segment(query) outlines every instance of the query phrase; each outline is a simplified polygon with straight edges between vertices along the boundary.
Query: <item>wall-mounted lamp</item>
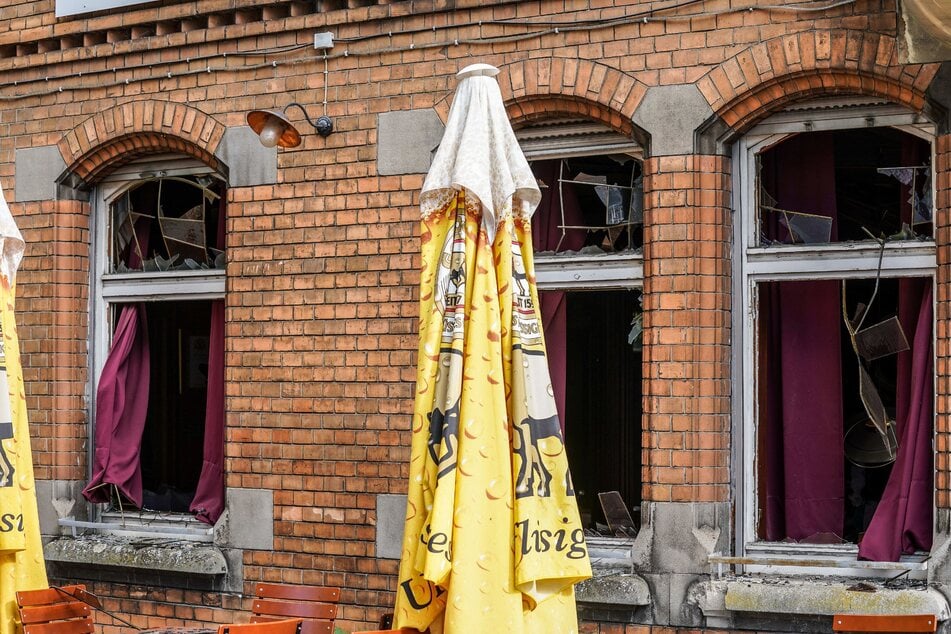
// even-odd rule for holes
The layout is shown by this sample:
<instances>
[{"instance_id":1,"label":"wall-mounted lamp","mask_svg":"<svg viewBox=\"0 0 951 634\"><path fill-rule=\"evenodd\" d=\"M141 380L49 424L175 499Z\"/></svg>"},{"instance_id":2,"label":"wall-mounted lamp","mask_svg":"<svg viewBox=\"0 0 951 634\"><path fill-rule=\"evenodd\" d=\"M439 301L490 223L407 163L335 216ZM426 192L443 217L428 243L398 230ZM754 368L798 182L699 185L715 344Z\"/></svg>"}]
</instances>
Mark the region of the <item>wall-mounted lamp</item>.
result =
<instances>
[{"instance_id":1,"label":"wall-mounted lamp","mask_svg":"<svg viewBox=\"0 0 951 634\"><path fill-rule=\"evenodd\" d=\"M322 115L312 120L303 106L293 101L281 111L275 111L255 110L248 113L247 118L248 124L259 136L260 143L268 148L278 146L286 148L299 146L301 142L300 134L287 118L285 114L289 108L296 106L301 110L308 123L314 127L319 135L323 137L329 136L333 130L333 123L329 116Z\"/></svg>"}]
</instances>

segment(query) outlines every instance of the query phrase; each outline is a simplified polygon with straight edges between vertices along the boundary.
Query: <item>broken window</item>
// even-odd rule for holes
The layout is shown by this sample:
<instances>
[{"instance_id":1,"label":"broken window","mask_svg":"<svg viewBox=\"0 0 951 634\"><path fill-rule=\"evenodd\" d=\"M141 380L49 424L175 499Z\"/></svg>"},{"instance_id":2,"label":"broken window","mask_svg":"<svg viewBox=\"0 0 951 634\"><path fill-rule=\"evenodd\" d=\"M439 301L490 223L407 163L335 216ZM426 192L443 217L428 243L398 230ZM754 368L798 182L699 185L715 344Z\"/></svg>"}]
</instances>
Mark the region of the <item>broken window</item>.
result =
<instances>
[{"instance_id":1,"label":"broken window","mask_svg":"<svg viewBox=\"0 0 951 634\"><path fill-rule=\"evenodd\" d=\"M873 127L800 132L805 126L784 114L789 127L768 125L769 134L754 131L738 145L741 179L745 179L742 269L746 281L742 286L745 346L740 380L745 421L744 456L750 466L743 474L746 548L753 552L762 541L857 555L861 559L888 561L931 548L933 501L933 282L934 254L931 179L931 149L927 132L917 128Z\"/></svg>"},{"instance_id":2,"label":"broken window","mask_svg":"<svg viewBox=\"0 0 951 634\"><path fill-rule=\"evenodd\" d=\"M642 245L643 219L643 178L640 162L627 154L576 157L534 162L532 166L545 198L536 215L536 226L545 230L536 232L536 252L542 254L599 254L632 251L640 252Z\"/></svg>"},{"instance_id":3,"label":"broken window","mask_svg":"<svg viewBox=\"0 0 951 634\"><path fill-rule=\"evenodd\" d=\"M531 164L542 189L542 200L533 218L533 240L542 317L554 393L562 426L578 503L588 536L631 537L640 525L641 463L641 307L643 198L641 163L628 153L537 160Z\"/></svg>"},{"instance_id":4,"label":"broken window","mask_svg":"<svg viewBox=\"0 0 951 634\"><path fill-rule=\"evenodd\" d=\"M94 447L91 478L83 494L91 501L108 505L105 509L191 513L204 522L215 523L223 508L224 340L224 285L225 187L220 177L183 159L168 169L127 168L100 186L97 259L100 264L93 321L95 349Z\"/></svg>"}]
</instances>

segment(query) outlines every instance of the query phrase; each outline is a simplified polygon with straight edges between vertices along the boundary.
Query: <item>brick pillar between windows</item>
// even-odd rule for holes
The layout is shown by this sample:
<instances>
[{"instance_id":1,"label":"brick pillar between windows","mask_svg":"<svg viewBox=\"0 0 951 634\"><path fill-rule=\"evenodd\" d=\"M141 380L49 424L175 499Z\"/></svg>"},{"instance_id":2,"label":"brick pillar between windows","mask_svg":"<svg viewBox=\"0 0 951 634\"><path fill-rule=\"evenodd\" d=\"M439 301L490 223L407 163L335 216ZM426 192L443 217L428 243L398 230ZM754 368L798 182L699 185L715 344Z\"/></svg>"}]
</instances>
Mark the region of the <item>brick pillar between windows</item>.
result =
<instances>
[{"instance_id":1,"label":"brick pillar between windows","mask_svg":"<svg viewBox=\"0 0 951 634\"><path fill-rule=\"evenodd\" d=\"M661 156L645 160L644 305L644 372L645 380L643 443L644 451L643 500L655 502L725 502L729 493L731 274L730 158L720 156Z\"/></svg>"},{"instance_id":2,"label":"brick pillar between windows","mask_svg":"<svg viewBox=\"0 0 951 634\"><path fill-rule=\"evenodd\" d=\"M79 482L86 478L87 421L84 398L87 384L87 368L89 293L89 203L73 200L61 200L11 204L11 210L26 242L26 252L17 277L17 319L36 475L37 480Z\"/></svg>"},{"instance_id":3,"label":"brick pillar between windows","mask_svg":"<svg viewBox=\"0 0 951 634\"><path fill-rule=\"evenodd\" d=\"M948 421L951 414L951 369L948 364L951 353L951 267L951 183L951 134L937 137L935 149L936 207L934 215L937 265L936 276L936 401L935 468L936 506L940 509L951 509L949 471L949 451L951 447L951 426Z\"/></svg>"}]
</instances>

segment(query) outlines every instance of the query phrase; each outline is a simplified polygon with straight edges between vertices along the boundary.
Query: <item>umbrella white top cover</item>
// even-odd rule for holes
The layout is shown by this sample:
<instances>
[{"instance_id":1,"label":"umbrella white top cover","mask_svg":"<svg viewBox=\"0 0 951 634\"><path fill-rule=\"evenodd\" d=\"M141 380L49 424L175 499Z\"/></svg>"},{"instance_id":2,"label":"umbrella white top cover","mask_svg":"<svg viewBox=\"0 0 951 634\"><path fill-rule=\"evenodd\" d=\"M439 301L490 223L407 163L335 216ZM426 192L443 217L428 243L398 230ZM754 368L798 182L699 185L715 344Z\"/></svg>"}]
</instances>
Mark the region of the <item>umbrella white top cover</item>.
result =
<instances>
[{"instance_id":1,"label":"umbrella white top cover","mask_svg":"<svg viewBox=\"0 0 951 634\"><path fill-rule=\"evenodd\" d=\"M458 72L459 82L444 134L422 188L420 206L424 218L444 206L447 198L463 188L479 199L483 207L483 222L490 242L494 240L498 219L511 213L529 220L541 200L541 193L531 169L520 148L507 116L498 83L494 78L500 71L489 64L473 64ZM518 209L512 210L513 198Z\"/></svg>"}]
</instances>

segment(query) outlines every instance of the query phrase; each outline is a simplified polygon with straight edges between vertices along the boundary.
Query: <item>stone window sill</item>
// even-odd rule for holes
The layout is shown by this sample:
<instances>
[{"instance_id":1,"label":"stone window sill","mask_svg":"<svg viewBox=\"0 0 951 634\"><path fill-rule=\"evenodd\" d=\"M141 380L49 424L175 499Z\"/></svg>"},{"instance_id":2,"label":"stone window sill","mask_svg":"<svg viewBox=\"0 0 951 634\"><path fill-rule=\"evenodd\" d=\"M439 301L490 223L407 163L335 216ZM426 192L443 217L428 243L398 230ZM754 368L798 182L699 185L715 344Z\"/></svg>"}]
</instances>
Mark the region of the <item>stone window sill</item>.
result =
<instances>
[{"instance_id":1,"label":"stone window sill","mask_svg":"<svg viewBox=\"0 0 951 634\"><path fill-rule=\"evenodd\" d=\"M940 622L951 618L948 602L940 592L920 581L887 581L876 579L850 579L809 576L738 576L696 583L689 592L688 602L699 608L705 617L708 627L734 628L753 621L762 622L763 616L770 615L777 620L793 617L830 617L836 614L894 615L934 614Z\"/></svg>"},{"instance_id":2,"label":"stone window sill","mask_svg":"<svg viewBox=\"0 0 951 634\"><path fill-rule=\"evenodd\" d=\"M47 561L53 563L97 567L106 566L116 568L133 569L191 575L218 576L228 574L227 562L222 550L212 544L171 539L131 537L108 535L85 535L73 537L60 537L45 543L44 552Z\"/></svg>"}]
</instances>

